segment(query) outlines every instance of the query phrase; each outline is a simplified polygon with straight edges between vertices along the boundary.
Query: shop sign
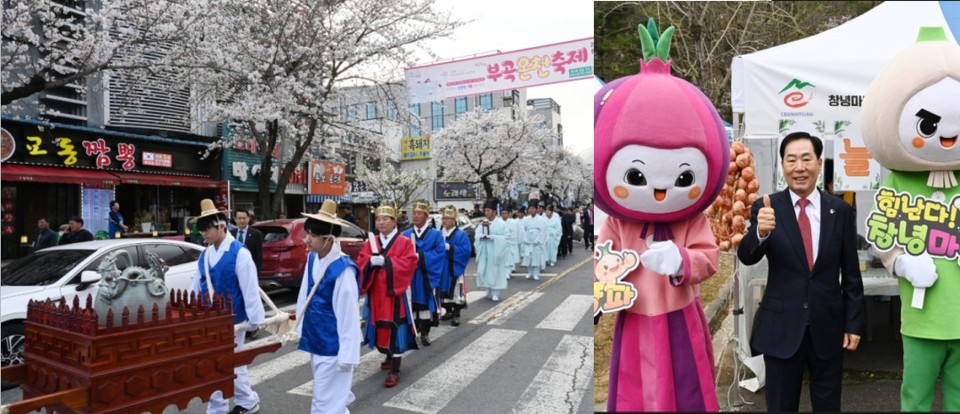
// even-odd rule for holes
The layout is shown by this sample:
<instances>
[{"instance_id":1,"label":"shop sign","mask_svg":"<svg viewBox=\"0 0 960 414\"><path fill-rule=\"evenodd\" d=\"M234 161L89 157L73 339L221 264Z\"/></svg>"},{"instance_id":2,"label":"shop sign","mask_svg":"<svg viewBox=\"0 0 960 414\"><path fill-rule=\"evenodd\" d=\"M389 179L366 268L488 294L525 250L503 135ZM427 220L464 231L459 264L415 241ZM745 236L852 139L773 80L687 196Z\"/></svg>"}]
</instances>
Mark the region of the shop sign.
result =
<instances>
[{"instance_id":1,"label":"shop sign","mask_svg":"<svg viewBox=\"0 0 960 414\"><path fill-rule=\"evenodd\" d=\"M14 139L12 135L5 129L0 128L0 140L1 138L0 144L2 144L2 149L0 149L0 161L5 161L11 157L14 153L16 148L16 144Z\"/></svg>"},{"instance_id":2,"label":"shop sign","mask_svg":"<svg viewBox=\"0 0 960 414\"><path fill-rule=\"evenodd\" d=\"M431 144L429 135L423 135L425 136L411 137L403 137L401 140L401 161L425 159L431 158Z\"/></svg>"},{"instance_id":3,"label":"shop sign","mask_svg":"<svg viewBox=\"0 0 960 414\"><path fill-rule=\"evenodd\" d=\"M146 166L151 166L160 167L171 168L173 164L173 155L166 153L148 152L144 151L142 154L142 164Z\"/></svg>"},{"instance_id":4,"label":"shop sign","mask_svg":"<svg viewBox=\"0 0 960 414\"><path fill-rule=\"evenodd\" d=\"M435 183L435 200L452 200L473 199L477 198L477 189L475 184L471 183L438 182Z\"/></svg>"},{"instance_id":5,"label":"shop sign","mask_svg":"<svg viewBox=\"0 0 960 414\"><path fill-rule=\"evenodd\" d=\"M346 164L314 160L310 163L310 177L309 194L314 195L330 195L341 196L345 194L347 186L346 175Z\"/></svg>"}]
</instances>

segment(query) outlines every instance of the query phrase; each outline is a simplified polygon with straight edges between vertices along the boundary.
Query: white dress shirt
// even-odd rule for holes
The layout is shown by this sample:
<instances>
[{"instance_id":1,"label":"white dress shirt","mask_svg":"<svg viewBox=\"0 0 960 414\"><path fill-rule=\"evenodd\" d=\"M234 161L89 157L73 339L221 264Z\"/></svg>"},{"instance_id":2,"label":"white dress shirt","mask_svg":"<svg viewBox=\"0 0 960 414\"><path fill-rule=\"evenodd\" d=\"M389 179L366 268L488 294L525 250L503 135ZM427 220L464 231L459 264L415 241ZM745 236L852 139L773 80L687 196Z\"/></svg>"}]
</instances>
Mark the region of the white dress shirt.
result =
<instances>
[{"instance_id":1,"label":"white dress shirt","mask_svg":"<svg viewBox=\"0 0 960 414\"><path fill-rule=\"evenodd\" d=\"M819 191L815 189L807 198L809 202L806 207L805 211L811 226L811 235L813 254L813 260L815 264L818 255L820 235L821 211L820 207L821 203L821 197ZM799 217L800 209L798 201L802 198L791 190L788 190L791 200L796 219ZM770 236L765 237L761 237L759 233L759 227L758 225L757 234L761 244Z\"/></svg>"}]
</instances>

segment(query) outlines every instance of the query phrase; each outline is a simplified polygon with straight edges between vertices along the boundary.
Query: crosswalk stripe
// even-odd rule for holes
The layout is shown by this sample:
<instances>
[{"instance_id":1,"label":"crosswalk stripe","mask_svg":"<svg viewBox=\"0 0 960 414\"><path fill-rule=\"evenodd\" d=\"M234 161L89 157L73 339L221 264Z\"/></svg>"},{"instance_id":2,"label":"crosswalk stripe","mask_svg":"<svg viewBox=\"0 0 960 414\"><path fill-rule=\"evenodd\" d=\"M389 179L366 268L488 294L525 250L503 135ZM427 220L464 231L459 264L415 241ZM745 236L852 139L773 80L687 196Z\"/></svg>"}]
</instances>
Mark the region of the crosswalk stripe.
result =
<instances>
[{"instance_id":1,"label":"crosswalk stripe","mask_svg":"<svg viewBox=\"0 0 960 414\"><path fill-rule=\"evenodd\" d=\"M255 386L260 383L264 382L292 369L299 367L303 367L309 372L309 353L296 350L268 361L264 363L255 365L249 368L248 374L251 386Z\"/></svg>"},{"instance_id":2,"label":"crosswalk stripe","mask_svg":"<svg viewBox=\"0 0 960 414\"><path fill-rule=\"evenodd\" d=\"M383 360L385 356L376 350L370 350L365 348L366 353L361 356L359 365L354 369L352 385L355 385L380 372L380 364ZM313 397L313 382L312 380L288 391L288 393ZM447 325L440 325L431 329L430 340L435 341L447 333L451 332L455 327Z\"/></svg>"},{"instance_id":3,"label":"crosswalk stripe","mask_svg":"<svg viewBox=\"0 0 960 414\"><path fill-rule=\"evenodd\" d=\"M512 316L543 295L543 292L534 292L520 291L507 300L469 321L470 324L482 324L487 323L491 325L500 325Z\"/></svg>"},{"instance_id":4,"label":"crosswalk stripe","mask_svg":"<svg viewBox=\"0 0 960 414\"><path fill-rule=\"evenodd\" d=\"M446 406L453 398L464 390L474 380L494 363L525 335L525 331L510 330L493 328L476 340L388 401L385 406L428 414L435 414Z\"/></svg>"},{"instance_id":5,"label":"crosswalk stripe","mask_svg":"<svg viewBox=\"0 0 960 414\"><path fill-rule=\"evenodd\" d=\"M585 392L589 389L594 368L593 345L593 337L587 336L564 335L562 340L520 398L518 405L514 407L512 413L535 414L571 413L577 412Z\"/></svg>"},{"instance_id":6,"label":"crosswalk stripe","mask_svg":"<svg viewBox=\"0 0 960 414\"><path fill-rule=\"evenodd\" d=\"M539 329L548 329L566 331L572 331L590 308L593 302L593 297L588 295L570 295L542 321L535 327Z\"/></svg>"}]
</instances>

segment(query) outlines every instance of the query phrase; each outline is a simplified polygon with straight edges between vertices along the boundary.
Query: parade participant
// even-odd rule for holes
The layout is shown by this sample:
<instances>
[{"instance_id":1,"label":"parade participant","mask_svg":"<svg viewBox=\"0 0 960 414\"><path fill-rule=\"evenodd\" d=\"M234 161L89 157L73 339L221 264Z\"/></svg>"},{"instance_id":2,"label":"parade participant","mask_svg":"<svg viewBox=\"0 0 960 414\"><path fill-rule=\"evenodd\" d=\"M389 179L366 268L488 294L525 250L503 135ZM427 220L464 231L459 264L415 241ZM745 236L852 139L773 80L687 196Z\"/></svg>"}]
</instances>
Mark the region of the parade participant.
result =
<instances>
[{"instance_id":1,"label":"parade participant","mask_svg":"<svg viewBox=\"0 0 960 414\"><path fill-rule=\"evenodd\" d=\"M68 231L61 236L57 245L66 245L68 244L94 240L94 236L91 232L84 228L84 221L82 217L78 216L73 216L68 221Z\"/></svg>"},{"instance_id":2,"label":"parade participant","mask_svg":"<svg viewBox=\"0 0 960 414\"><path fill-rule=\"evenodd\" d=\"M457 212L453 206L449 206L442 211L442 232L445 242L446 264L439 288L443 306L447 311L444 319L451 319L451 325L456 326L460 325L461 310L467 307L466 296L466 288L464 273L471 256L472 247L468 235L456 226Z\"/></svg>"},{"instance_id":3,"label":"parade participant","mask_svg":"<svg viewBox=\"0 0 960 414\"><path fill-rule=\"evenodd\" d=\"M256 268L249 250L245 249L226 229L228 210L218 210L211 199L203 199L200 204L200 215L189 220L190 224L195 222L207 246L198 259L199 274L193 280L190 290L198 293L199 298L206 302L211 301L213 295L223 295L233 301L234 324L247 323L251 328L263 324L265 313L260 297ZM234 390L235 406L229 414L252 414L260 411L260 397L251 387L246 366L235 367ZM210 398L207 409L207 414L218 414L227 413L229 404L223 397L221 391L215 391ZM235 333L235 344L238 349L243 345L246 331L240 330Z\"/></svg>"},{"instance_id":4,"label":"parade participant","mask_svg":"<svg viewBox=\"0 0 960 414\"><path fill-rule=\"evenodd\" d=\"M128 231L128 226L124 224L124 216L119 212L120 204L114 200L109 203L110 210L108 220L109 220L108 227L108 238L120 238L120 235Z\"/></svg>"},{"instance_id":5,"label":"parade participant","mask_svg":"<svg viewBox=\"0 0 960 414\"><path fill-rule=\"evenodd\" d=\"M923 27L915 44L897 55L877 74L866 95L861 113L861 128L866 146L880 164L891 171L877 193L873 209L867 219L867 239L875 247L887 270L898 278L902 300L900 331L903 343L903 377L900 397L902 411L931 411L939 376L942 389L944 411L960 412L960 318L960 252L956 249L960 223L947 218L947 212L960 207L960 144L957 137L960 132L960 46L948 40L943 27ZM912 228L906 241L892 229ZM915 207L924 209L923 215L906 211Z\"/></svg>"},{"instance_id":6,"label":"parade participant","mask_svg":"<svg viewBox=\"0 0 960 414\"><path fill-rule=\"evenodd\" d=\"M422 200L414 203L412 220L414 225L402 234L412 240L418 257L417 268L410 286L411 294L411 301L416 330L420 333L421 343L426 346L430 346L429 333L432 326L438 325L440 309L438 295L436 290L444 271L446 255L443 236L439 230L428 223L429 213L429 204Z\"/></svg>"},{"instance_id":7,"label":"parade participant","mask_svg":"<svg viewBox=\"0 0 960 414\"><path fill-rule=\"evenodd\" d=\"M524 249L523 236L524 238L524 220L526 215L524 206L520 206L517 210L516 216L514 220L515 221L516 239L517 263L519 266L522 262Z\"/></svg>"},{"instance_id":8,"label":"parade participant","mask_svg":"<svg viewBox=\"0 0 960 414\"><path fill-rule=\"evenodd\" d=\"M509 268L505 258L508 254L506 251L509 246L508 239L510 232L496 212L498 205L498 199L488 199L484 205L484 219L476 230L474 243L476 252L477 266L477 286L487 289L486 297L496 302L500 300L499 291L507 288Z\"/></svg>"},{"instance_id":9,"label":"parade participant","mask_svg":"<svg viewBox=\"0 0 960 414\"><path fill-rule=\"evenodd\" d=\"M58 235L49 228L49 224L44 216L38 219L37 227L38 225L38 236L34 246L34 252L39 251L45 248L56 246L58 241Z\"/></svg>"},{"instance_id":10,"label":"parade participant","mask_svg":"<svg viewBox=\"0 0 960 414\"><path fill-rule=\"evenodd\" d=\"M546 219L547 229L547 237L545 241L545 245L547 256L547 266L554 266L556 265L562 233L562 226L559 215L555 214L553 206L552 206L546 210L544 218Z\"/></svg>"},{"instance_id":11,"label":"parade participant","mask_svg":"<svg viewBox=\"0 0 960 414\"><path fill-rule=\"evenodd\" d=\"M357 304L359 299L358 268L350 258L341 251L338 239L342 229L336 214L336 202L328 199L323 204L319 212L315 214L301 213L307 218L304 224L305 240L309 253L297 301L297 315L304 315L298 322L299 340L298 350L310 353L310 363L313 374L313 396L311 413L343 414L349 412L346 407L355 399L351 389L353 371L359 363L361 338L359 310Z\"/></svg>"},{"instance_id":12,"label":"parade participant","mask_svg":"<svg viewBox=\"0 0 960 414\"><path fill-rule=\"evenodd\" d=\"M626 411L718 411L712 345L708 324L698 294L698 284L713 275L719 266L719 250L703 210L717 198L729 169L729 144L717 111L698 88L670 74L669 44L674 28L669 28L660 36L651 18L649 30L640 25L643 56L639 74L610 81L595 94L595 173L597 206L607 214L597 241L597 257L607 253L640 258L622 280L635 286L637 295L631 306L617 313L612 346L607 408L608 412ZM582 223L592 222L593 216L589 206L584 211ZM585 226L585 244L589 246L592 229ZM595 267L595 276L604 273L602 268Z\"/></svg>"},{"instance_id":13,"label":"parade participant","mask_svg":"<svg viewBox=\"0 0 960 414\"><path fill-rule=\"evenodd\" d=\"M528 210L528 215L522 223L523 227L522 241L523 247L522 260L521 264L529 269L525 279L539 280L539 275L542 268L546 266L547 254L545 244L547 236L547 224L544 218L537 215L538 208L535 200L531 200Z\"/></svg>"},{"instance_id":14,"label":"parade participant","mask_svg":"<svg viewBox=\"0 0 960 414\"><path fill-rule=\"evenodd\" d=\"M361 272L360 294L366 296L364 316L367 320L364 335L364 343L371 348L375 348L386 356L381 366L381 370L389 370L384 383L385 387L395 387L398 383L402 357L411 349L419 349L416 338L417 334L412 323L408 292L417 267L418 257L411 240L398 232L395 206L382 205L376 209L376 220L375 224L379 234L371 236L359 254L357 263Z\"/></svg>"},{"instance_id":15,"label":"parade participant","mask_svg":"<svg viewBox=\"0 0 960 414\"><path fill-rule=\"evenodd\" d=\"M509 268L508 275L509 279L511 274L515 269L516 264L519 263L520 257L518 248L520 235L519 223L511 217L511 210L507 207L502 207L500 214L503 221L510 232L510 236L508 238L508 245L505 257L506 264Z\"/></svg>"}]
</instances>

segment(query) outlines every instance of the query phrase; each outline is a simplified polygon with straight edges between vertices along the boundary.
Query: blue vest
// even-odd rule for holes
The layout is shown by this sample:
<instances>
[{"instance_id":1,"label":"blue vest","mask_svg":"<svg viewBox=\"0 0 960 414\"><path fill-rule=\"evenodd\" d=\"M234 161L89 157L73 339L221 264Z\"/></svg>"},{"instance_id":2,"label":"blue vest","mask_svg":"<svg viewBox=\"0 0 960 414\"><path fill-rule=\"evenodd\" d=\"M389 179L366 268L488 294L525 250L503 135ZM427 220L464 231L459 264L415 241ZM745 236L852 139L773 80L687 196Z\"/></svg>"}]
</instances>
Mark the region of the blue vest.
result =
<instances>
[{"instance_id":1,"label":"blue vest","mask_svg":"<svg viewBox=\"0 0 960 414\"><path fill-rule=\"evenodd\" d=\"M236 263L237 257L243 245L234 239L230 246L229 251L225 252L215 266L211 267L211 280L214 286L216 295L224 295L233 299L234 324L240 323L248 320L245 308L245 304L236 273ZM201 293L204 303L209 303L209 293L205 271L205 255L208 250L204 249L198 260Z\"/></svg>"},{"instance_id":2,"label":"blue vest","mask_svg":"<svg viewBox=\"0 0 960 414\"><path fill-rule=\"evenodd\" d=\"M306 305L301 328L301 338L297 349L323 356L337 356L339 351L339 339L336 316L333 307L333 295L336 282L349 265L358 273L358 268L348 256L342 255L328 266L314 295ZM316 258L316 252L311 252L308 257L307 270L308 268L307 290L308 294L316 282L313 273L313 265ZM359 297L355 299L359 301Z\"/></svg>"}]
</instances>

